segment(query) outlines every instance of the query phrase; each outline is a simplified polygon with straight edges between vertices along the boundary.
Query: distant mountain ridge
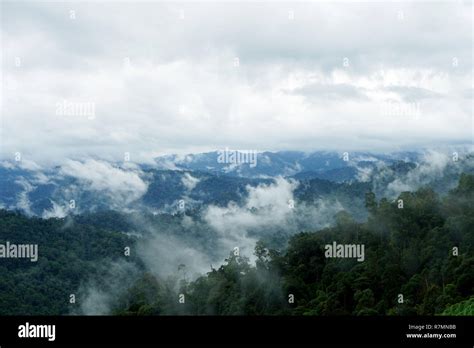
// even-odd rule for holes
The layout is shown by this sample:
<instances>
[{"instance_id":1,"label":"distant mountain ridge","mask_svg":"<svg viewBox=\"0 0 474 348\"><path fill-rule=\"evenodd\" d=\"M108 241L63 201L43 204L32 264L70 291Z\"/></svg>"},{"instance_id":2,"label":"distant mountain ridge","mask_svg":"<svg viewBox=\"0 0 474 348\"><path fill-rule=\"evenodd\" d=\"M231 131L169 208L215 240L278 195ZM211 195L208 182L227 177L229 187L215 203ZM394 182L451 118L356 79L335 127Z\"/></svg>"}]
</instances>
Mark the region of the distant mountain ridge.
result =
<instances>
[{"instance_id":1,"label":"distant mountain ridge","mask_svg":"<svg viewBox=\"0 0 474 348\"><path fill-rule=\"evenodd\" d=\"M366 152L333 152L321 151L309 153L296 151L264 152L257 153L257 165L252 167L251 163L219 163L219 151L198 154L189 154L184 156L172 155L159 156L155 160L156 166L161 169L194 170L244 177L261 177L292 176L302 173L311 173L320 174L320 178L339 182L354 179L356 172L353 167L362 164L369 165L374 162L381 161L389 164L400 161L418 162L421 154L417 152L401 152L390 154L374 154Z\"/></svg>"},{"instance_id":2,"label":"distant mountain ridge","mask_svg":"<svg viewBox=\"0 0 474 348\"><path fill-rule=\"evenodd\" d=\"M461 172L472 173L474 169L474 157L468 154L457 162L452 162L447 154L435 155L425 160L422 153L406 152L387 154L319 152L311 153L285 151L257 153L257 166L246 163L219 163L219 152L213 152L180 156L173 155L157 157L154 165L141 165L130 163L117 163L93 160L84 162L70 161L61 166L45 169L13 163L0 162L0 208L22 211L28 215L46 217L62 217L70 214L111 210L124 211L147 211L151 213L172 213L185 209L198 209L208 205L227 206L231 201L240 204L248 197L249 188L273 185L277 176L298 183L293 193L297 200L313 202L318 199L331 197L347 203L344 208L350 210L356 215L363 207L362 199L365 191L372 191L378 196L392 197L399 193L429 184L440 193L447 192L456 182ZM357 204L350 206L350 196ZM75 205L75 210L68 209L70 204Z\"/></svg>"}]
</instances>

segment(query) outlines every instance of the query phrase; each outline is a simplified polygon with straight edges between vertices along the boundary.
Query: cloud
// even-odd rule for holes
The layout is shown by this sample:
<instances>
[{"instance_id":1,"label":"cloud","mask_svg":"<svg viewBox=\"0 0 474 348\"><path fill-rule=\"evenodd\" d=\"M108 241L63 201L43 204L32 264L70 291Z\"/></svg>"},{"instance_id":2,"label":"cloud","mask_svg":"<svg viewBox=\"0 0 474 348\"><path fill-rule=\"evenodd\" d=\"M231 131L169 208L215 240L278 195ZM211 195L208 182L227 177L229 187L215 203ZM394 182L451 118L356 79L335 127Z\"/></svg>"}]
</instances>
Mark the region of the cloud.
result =
<instances>
[{"instance_id":1,"label":"cloud","mask_svg":"<svg viewBox=\"0 0 474 348\"><path fill-rule=\"evenodd\" d=\"M209 206L205 214L205 218L209 225L220 231L224 231L230 229L233 231L259 226L269 226L281 224L292 211L289 205L291 200L293 200L293 191L297 186L297 181L288 181L280 177L275 179L275 183L270 185L260 185L256 187L247 186L248 195L246 199L245 204L241 207L232 202L227 207Z\"/></svg>"},{"instance_id":2,"label":"cloud","mask_svg":"<svg viewBox=\"0 0 474 348\"><path fill-rule=\"evenodd\" d=\"M295 202L293 192L298 186L299 182L278 177L270 184L255 187L247 186L247 193L241 207L232 202L226 207L210 206L198 217L184 216L165 219L170 222L162 225L160 218L143 215L126 215L133 229L132 235L138 236L135 252L147 270L169 285L176 286L183 277L190 281L220 265L235 247L239 248L240 255L249 257L252 263L255 259L254 248L257 240L276 234L283 231L288 235L300 232L303 225L308 230L318 230L331 224L335 214L344 208L337 200L329 201L318 200L311 205ZM101 280L90 279L79 291L84 298L81 302L81 314L109 314L115 300L127 287L123 284L132 284L138 273L126 263L112 265L108 274ZM184 263L185 268L180 267Z\"/></svg>"},{"instance_id":3,"label":"cloud","mask_svg":"<svg viewBox=\"0 0 474 348\"><path fill-rule=\"evenodd\" d=\"M364 88L358 88L352 85L348 84L328 83L330 84L314 83L309 83L292 91L294 94L301 95L305 96L309 101L321 102L321 100L328 100L335 99L339 100L358 99L367 100Z\"/></svg>"},{"instance_id":4,"label":"cloud","mask_svg":"<svg viewBox=\"0 0 474 348\"><path fill-rule=\"evenodd\" d=\"M371 179L374 168L370 167L365 167L357 166L356 169L357 169L356 180L362 182L367 182Z\"/></svg>"},{"instance_id":5,"label":"cloud","mask_svg":"<svg viewBox=\"0 0 474 348\"><path fill-rule=\"evenodd\" d=\"M34 162L34 161L26 159L22 159L22 160L18 162L20 168L25 170L32 171L38 171L42 169L41 166Z\"/></svg>"},{"instance_id":6,"label":"cloud","mask_svg":"<svg viewBox=\"0 0 474 348\"><path fill-rule=\"evenodd\" d=\"M96 287L92 287L87 289L87 293L85 298L81 305L81 310L82 314L87 315L105 315L110 314L111 304L115 299L111 299L111 295Z\"/></svg>"},{"instance_id":7,"label":"cloud","mask_svg":"<svg viewBox=\"0 0 474 348\"><path fill-rule=\"evenodd\" d=\"M31 208L31 203L29 199L29 193L33 191L36 187L34 186L28 181L24 178L23 177L19 177L16 181L15 179L15 184L21 185L20 186L24 189L18 195L17 199L16 200L16 205L14 208L18 209L22 211L27 215L30 216L34 215L34 213Z\"/></svg>"},{"instance_id":8,"label":"cloud","mask_svg":"<svg viewBox=\"0 0 474 348\"><path fill-rule=\"evenodd\" d=\"M17 150L27 159L40 163L62 163L66 159L98 158L106 160L123 160L123 152L130 152L133 161L150 163L158 154L203 152L223 148L271 150L391 150L403 147L421 147L432 144L466 143L472 141L472 98L465 92L471 88L471 8L460 2L428 4L396 3L300 3L291 5L280 3L177 4L161 3L74 3L75 18L71 19L69 3L6 2L2 8L4 13L2 27L4 56L3 63L4 78L2 159L10 159ZM385 115L381 109L387 102L420 103L420 114L417 119L406 115ZM56 105L66 100L77 104L92 103L96 112L93 118L80 114L64 116L56 113ZM289 19L289 10L294 11L294 19Z\"/></svg>"},{"instance_id":9,"label":"cloud","mask_svg":"<svg viewBox=\"0 0 474 348\"><path fill-rule=\"evenodd\" d=\"M153 237L146 239L146 242L140 244L137 251L144 262L150 271L162 279L177 273L179 265L184 264L186 267L186 271L188 279L192 279L197 277L210 270L212 263L223 262L223 259L216 259L211 255L206 254L204 251L200 250L200 246L189 244L184 240L177 237L156 231Z\"/></svg>"},{"instance_id":10,"label":"cloud","mask_svg":"<svg viewBox=\"0 0 474 348\"><path fill-rule=\"evenodd\" d=\"M405 191L415 191L422 186L442 177L446 168L453 158L444 153L433 151L429 151L424 154L420 164L415 168L407 173L407 174L397 178L388 184L387 191L389 196L396 196Z\"/></svg>"},{"instance_id":11,"label":"cloud","mask_svg":"<svg viewBox=\"0 0 474 348\"><path fill-rule=\"evenodd\" d=\"M472 153L468 147L454 147L449 150L432 149L426 150L417 154L410 154L403 160L404 164L398 161L391 166L383 160L375 161L372 166L368 167L357 165L355 166L358 171L357 180L372 183L372 190L382 197L393 198L397 197L400 193L409 191L413 192L425 186L429 186L441 194L446 193L451 189L457 186L460 174L464 172L471 172L474 165L474 160Z\"/></svg>"},{"instance_id":12,"label":"cloud","mask_svg":"<svg viewBox=\"0 0 474 348\"><path fill-rule=\"evenodd\" d=\"M53 207L43 212L42 217L43 219L56 218L63 218L67 216L67 209L53 201L51 201L52 206Z\"/></svg>"},{"instance_id":13,"label":"cloud","mask_svg":"<svg viewBox=\"0 0 474 348\"><path fill-rule=\"evenodd\" d=\"M390 86L385 89L389 92L393 92L397 94L404 100L408 102L419 102L425 99L434 99L443 97L443 95L434 91L428 89L417 87Z\"/></svg>"},{"instance_id":14,"label":"cloud","mask_svg":"<svg viewBox=\"0 0 474 348\"><path fill-rule=\"evenodd\" d=\"M266 185L262 184L256 187L247 187L247 196L243 205L239 206L233 202L229 203L227 207L209 206L204 213L204 219L219 235L219 242L224 256L236 247L240 249L242 254L253 259L253 253L256 241L263 237L271 235L279 231L289 235L305 230L318 230L328 226L332 223L334 215L344 207L336 200L331 201L319 200L309 205L301 202L297 202L293 194L299 183L293 180L287 180L279 176L272 184Z\"/></svg>"},{"instance_id":15,"label":"cloud","mask_svg":"<svg viewBox=\"0 0 474 348\"><path fill-rule=\"evenodd\" d=\"M192 191L200 181L201 180L192 176L188 173L185 173L181 180L183 184L186 188L188 191Z\"/></svg>"},{"instance_id":16,"label":"cloud","mask_svg":"<svg viewBox=\"0 0 474 348\"><path fill-rule=\"evenodd\" d=\"M137 200L147 191L148 184L141 179L139 170L126 170L113 166L109 163L95 160L87 160L83 162L67 160L60 170L60 174L72 177L78 179L81 184L83 184L82 189L85 190L96 191L104 193L116 203L127 204Z\"/></svg>"},{"instance_id":17,"label":"cloud","mask_svg":"<svg viewBox=\"0 0 474 348\"><path fill-rule=\"evenodd\" d=\"M128 289L138 277L139 273L136 265L123 261L117 261L113 262L107 262L98 270L101 278L93 276L80 286L78 290L79 303L80 303L78 314L85 315L110 315L113 308L116 304L117 299Z\"/></svg>"},{"instance_id":18,"label":"cloud","mask_svg":"<svg viewBox=\"0 0 474 348\"><path fill-rule=\"evenodd\" d=\"M296 181L289 181L279 177L273 184L254 187L248 186L246 199L243 205L239 207L236 203L232 202L226 207L208 206L196 220L192 217L185 215L181 217L181 224L178 229L184 233L179 232L168 225L164 226L159 223L151 223L145 219L135 219L131 221L137 231L144 236L138 241L137 252L149 271L163 279L176 274L179 264L186 265L187 278L192 279L211 270L211 264L215 267L223 263L233 249L237 246L242 254L253 259L255 243L259 238L270 227L288 228L291 223L287 221L292 212L288 202L293 198L293 191L298 185Z\"/></svg>"}]
</instances>

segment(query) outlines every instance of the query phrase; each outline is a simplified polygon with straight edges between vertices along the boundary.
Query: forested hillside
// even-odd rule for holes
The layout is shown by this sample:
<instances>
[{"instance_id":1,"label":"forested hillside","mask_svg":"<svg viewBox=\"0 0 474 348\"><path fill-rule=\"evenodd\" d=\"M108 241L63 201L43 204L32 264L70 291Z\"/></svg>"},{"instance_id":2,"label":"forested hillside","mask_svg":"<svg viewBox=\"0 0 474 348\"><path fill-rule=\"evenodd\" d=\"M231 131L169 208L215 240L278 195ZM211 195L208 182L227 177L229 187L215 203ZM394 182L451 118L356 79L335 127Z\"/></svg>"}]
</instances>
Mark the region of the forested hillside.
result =
<instances>
[{"instance_id":1,"label":"forested hillside","mask_svg":"<svg viewBox=\"0 0 474 348\"><path fill-rule=\"evenodd\" d=\"M255 248L256 262L250 262L248 255L232 252L221 266L209 266L209 272L194 279L188 273L189 264L175 264L173 276L161 277L149 269L134 248L140 240L147 243L146 234L135 237L130 217L115 213L51 219L30 218L16 212L0 211L0 243L38 243L40 256L39 261L0 259L0 314L77 314L89 294L86 289L92 280L98 288L109 291L107 300L112 314L127 315L428 315L436 314L473 315L474 257L474 175L461 175L458 187L445 196L440 196L427 187L414 192L403 192L396 200L378 199L370 192L365 193L365 203L369 218L361 224L346 211L337 212L334 226L317 231L303 231L290 237L285 247L277 249L262 239ZM208 250L216 247L205 239L211 233L202 220L194 234L182 227L181 220L191 218L184 215L168 216L150 217L150 226L166 226L168 234L205 244ZM326 258L324 245L334 243L365 245L365 260ZM129 277L110 282L111 270L122 266L121 278L131 270ZM106 300L100 296L89 304L95 306ZM123 255L125 247L131 247L131 256ZM77 303L70 303L70 294L75 294Z\"/></svg>"},{"instance_id":2,"label":"forested hillside","mask_svg":"<svg viewBox=\"0 0 474 348\"><path fill-rule=\"evenodd\" d=\"M127 315L145 314L244 315L420 315L446 314L455 315L474 315L473 305L474 283L474 175L462 175L457 188L441 199L429 187L413 193L405 192L398 198L404 201L401 209L398 201L390 202L384 199L377 203L372 193L367 194L366 203L370 216L366 223L357 223L345 212L338 213L336 226L321 231L300 233L291 238L285 251L269 250L260 242L255 249L257 260L255 267L244 257L231 254L225 264L192 282L182 279L179 291L173 293L166 281L162 282L149 274L144 275L128 292L122 299L115 313ZM366 254L364 263L354 260L325 258L324 245L335 241L342 243L360 243L365 245ZM179 302L180 294L184 296L184 301Z\"/></svg>"},{"instance_id":3,"label":"forested hillside","mask_svg":"<svg viewBox=\"0 0 474 348\"><path fill-rule=\"evenodd\" d=\"M124 246L133 246L135 240L124 234L84 224L73 224L62 219L51 219L29 218L17 213L0 210L0 245L7 242L21 244L38 244L38 262L32 262L27 259L0 259L0 315L48 315L67 314L77 308L77 304L70 303L70 295L74 294L79 298L80 287L90 278L107 274L107 266L109 261L113 260L124 259ZM131 261L139 263L134 257L130 256Z\"/></svg>"}]
</instances>

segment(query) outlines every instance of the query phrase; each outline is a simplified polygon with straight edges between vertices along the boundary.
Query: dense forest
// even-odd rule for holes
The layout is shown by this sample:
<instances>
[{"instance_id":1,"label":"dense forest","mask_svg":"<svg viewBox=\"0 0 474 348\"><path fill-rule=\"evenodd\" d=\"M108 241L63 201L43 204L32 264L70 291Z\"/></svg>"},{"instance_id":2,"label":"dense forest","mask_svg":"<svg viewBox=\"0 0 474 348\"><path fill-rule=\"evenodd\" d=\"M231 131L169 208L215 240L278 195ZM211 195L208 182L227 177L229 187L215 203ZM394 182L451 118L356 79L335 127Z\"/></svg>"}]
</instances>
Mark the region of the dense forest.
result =
<instances>
[{"instance_id":1,"label":"dense forest","mask_svg":"<svg viewBox=\"0 0 474 348\"><path fill-rule=\"evenodd\" d=\"M0 259L0 315L48 315L67 314L75 309L75 304L70 304L70 294L77 294L83 281L95 275L99 276L105 274L108 261L116 259L123 254L124 246L133 244L134 240L121 233L111 231L84 224L76 224L70 226L61 219L52 219L30 218L18 213L0 210L0 242L39 244L39 257L37 262L32 262L27 259Z\"/></svg>"},{"instance_id":2,"label":"dense forest","mask_svg":"<svg viewBox=\"0 0 474 348\"><path fill-rule=\"evenodd\" d=\"M194 281L188 283L183 276L178 293L174 292L166 282L161 282L150 274L146 274L122 297L115 314L135 315L189 314L194 315L431 315L435 314L458 315L474 315L474 232L474 175L462 175L458 187L441 199L428 187L413 193L405 192L394 203L382 198L378 203L370 191L366 196L366 206L371 216L366 223L357 223L345 212L338 213L336 226L316 232L306 232L295 235L289 241L287 249L283 252L266 248L263 243L258 243L255 250L257 260L254 267L247 258L231 253L225 264ZM366 255L364 263L352 259L327 259L324 254L324 245L334 242L365 244Z\"/></svg>"},{"instance_id":3,"label":"dense forest","mask_svg":"<svg viewBox=\"0 0 474 348\"><path fill-rule=\"evenodd\" d=\"M5 210L0 211L0 243L40 243L40 258L36 264L26 260L0 260L0 313L5 315L22 314L78 314L85 286L91 278L100 279L108 274L111 261L132 265L137 275L124 282L125 289L115 293L111 314L122 315L437 315L474 315L474 175L463 174L460 179L458 187L441 197L428 187L412 192L404 192L394 202L383 198L378 200L373 192L367 192L364 199L369 218L363 223L357 221L346 211L338 212L334 226L317 231L306 231L291 236L285 248L274 248L262 240L255 247L255 263L247 257L231 251L224 264L195 279L188 279L185 264L176 265L175 275L165 278L156 276L144 265L136 254L124 258L124 247L133 248L138 238L124 231L128 220L107 219L107 213L99 223L93 224L85 217L54 219L33 218ZM325 245L335 242L342 244L364 244L366 257L362 263L354 259L325 257ZM75 294L77 302L70 302L70 294ZM170 225L175 217L168 217Z\"/></svg>"}]
</instances>

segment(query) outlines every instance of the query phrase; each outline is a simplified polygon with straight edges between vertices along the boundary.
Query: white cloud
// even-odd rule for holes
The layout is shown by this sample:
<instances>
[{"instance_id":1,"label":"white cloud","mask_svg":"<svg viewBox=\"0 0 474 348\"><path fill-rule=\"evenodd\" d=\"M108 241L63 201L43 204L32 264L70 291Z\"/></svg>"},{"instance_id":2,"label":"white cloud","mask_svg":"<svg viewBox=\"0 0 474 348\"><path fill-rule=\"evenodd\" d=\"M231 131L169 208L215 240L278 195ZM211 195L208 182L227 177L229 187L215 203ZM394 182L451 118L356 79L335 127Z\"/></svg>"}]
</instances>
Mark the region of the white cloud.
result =
<instances>
[{"instance_id":1,"label":"white cloud","mask_svg":"<svg viewBox=\"0 0 474 348\"><path fill-rule=\"evenodd\" d=\"M66 158L92 157L120 161L128 151L135 162L150 162L150 157L166 153L187 153L226 148L271 150L292 149L379 150L447 143L464 143L472 141L471 126L472 100L466 91L471 90L471 66L472 18L469 7L460 2L427 4L403 3L302 3L289 5L282 3L177 4L163 3L75 3L76 20L69 19L69 4L53 3L4 3L4 22L2 26L4 55L3 66L6 87L4 91L2 157L9 158L17 151L38 162L61 162ZM95 118L55 115L55 104L64 100L95 104ZM384 115L381 109L386 102L419 103L421 115ZM294 11L295 20L288 20L289 7ZM15 57L21 58L21 67L15 67ZM348 58L348 67L343 66L343 58ZM184 20L179 17L181 9L185 12ZM236 56L241 65L234 66Z\"/></svg>"},{"instance_id":2,"label":"white cloud","mask_svg":"<svg viewBox=\"0 0 474 348\"><path fill-rule=\"evenodd\" d=\"M356 179L359 181L364 182L368 182L371 178L373 172L373 168L371 167L362 167L358 166L356 167L357 171Z\"/></svg>"},{"instance_id":3,"label":"white cloud","mask_svg":"<svg viewBox=\"0 0 474 348\"><path fill-rule=\"evenodd\" d=\"M19 167L22 169L30 171L38 171L42 169L41 166L34 162L34 161L26 159L22 159L22 160L18 162Z\"/></svg>"},{"instance_id":4,"label":"white cloud","mask_svg":"<svg viewBox=\"0 0 474 348\"><path fill-rule=\"evenodd\" d=\"M110 315L111 311L114 307L118 298L126 292L134 283L137 279L139 273L137 267L132 263L123 261L105 262L100 271L102 279L93 275L89 278L87 283L82 284L78 290L80 304L78 310L73 309L70 314L93 315Z\"/></svg>"},{"instance_id":5,"label":"white cloud","mask_svg":"<svg viewBox=\"0 0 474 348\"><path fill-rule=\"evenodd\" d=\"M205 217L206 221L212 226L218 230L223 231L229 229L241 231L250 228L260 226L270 226L282 223L292 211L289 205L291 199L293 201L293 190L297 187L297 183L292 181L288 181L280 177L275 179L275 183L270 185L260 185L256 187L247 186L248 195L244 206L240 207L232 202L226 207L210 206L207 210Z\"/></svg>"},{"instance_id":6,"label":"white cloud","mask_svg":"<svg viewBox=\"0 0 474 348\"><path fill-rule=\"evenodd\" d=\"M140 244L138 248L138 252L140 256L144 261L148 268L155 274L163 278L165 278L171 275L176 275L180 264L186 265L186 271L188 278L194 278L210 270L210 266L213 262L210 256L199 250L192 245L188 245L182 240L171 235L157 233L145 243Z\"/></svg>"},{"instance_id":7,"label":"white cloud","mask_svg":"<svg viewBox=\"0 0 474 348\"><path fill-rule=\"evenodd\" d=\"M16 205L14 208L18 209L22 211L27 215L34 215L33 211L31 209L31 203L29 199L29 193L33 191L36 187L32 185L32 184L22 177L19 177L16 181L15 179L15 184L21 185L20 186L24 189L18 195L17 199L16 200Z\"/></svg>"},{"instance_id":8,"label":"white cloud","mask_svg":"<svg viewBox=\"0 0 474 348\"><path fill-rule=\"evenodd\" d=\"M52 208L44 211L42 215L43 220L44 219L55 218L63 218L68 215L67 214L67 209L53 201L51 201L52 204Z\"/></svg>"},{"instance_id":9,"label":"white cloud","mask_svg":"<svg viewBox=\"0 0 474 348\"><path fill-rule=\"evenodd\" d=\"M185 186L188 191L192 191L200 181L199 179L192 176L188 173L185 173L181 180L184 186Z\"/></svg>"},{"instance_id":10,"label":"white cloud","mask_svg":"<svg viewBox=\"0 0 474 348\"><path fill-rule=\"evenodd\" d=\"M130 203L141 197L147 191L148 184L141 179L139 175L140 171L125 170L112 166L110 163L93 160L87 160L83 162L67 160L60 170L60 174L74 177L84 184L83 189L103 192L107 194L117 202L124 204Z\"/></svg>"},{"instance_id":11,"label":"white cloud","mask_svg":"<svg viewBox=\"0 0 474 348\"><path fill-rule=\"evenodd\" d=\"M415 191L422 186L443 176L445 168L452 162L452 157L451 157L444 153L433 151L429 151L425 153L423 158L418 166L412 170L410 170L407 174L397 178L387 185L387 191L390 196L394 197L405 191Z\"/></svg>"},{"instance_id":12,"label":"white cloud","mask_svg":"<svg viewBox=\"0 0 474 348\"><path fill-rule=\"evenodd\" d=\"M293 193L298 186L298 182L278 177L274 183L269 185L260 185L256 187L247 187L248 194L244 204L240 206L232 202L226 207L209 206L204 214L205 221L221 235L219 240L224 256L235 247L239 247L243 254L252 258L256 241L266 233L274 233L276 228L284 229L288 234L300 232L301 228L318 230L324 227L328 227L336 213L344 208L338 201L330 202L320 200L310 205L296 202ZM248 232L259 232L253 235Z\"/></svg>"}]
</instances>

